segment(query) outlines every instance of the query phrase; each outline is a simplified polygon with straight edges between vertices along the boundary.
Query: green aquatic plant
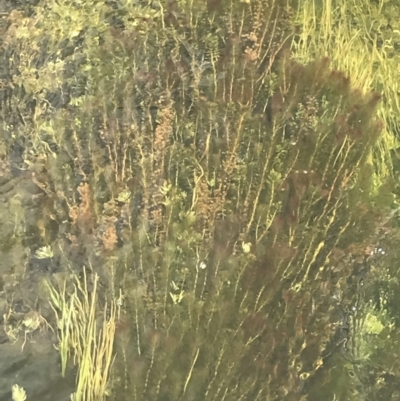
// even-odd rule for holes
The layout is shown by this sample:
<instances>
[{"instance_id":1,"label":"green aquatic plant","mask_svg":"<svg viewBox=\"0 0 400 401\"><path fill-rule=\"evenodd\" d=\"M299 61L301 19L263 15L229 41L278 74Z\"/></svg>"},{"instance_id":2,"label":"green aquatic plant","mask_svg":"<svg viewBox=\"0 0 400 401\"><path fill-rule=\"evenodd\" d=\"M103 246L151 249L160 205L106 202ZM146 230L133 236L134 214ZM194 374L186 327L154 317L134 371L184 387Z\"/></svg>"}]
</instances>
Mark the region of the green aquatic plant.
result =
<instances>
[{"instance_id":1,"label":"green aquatic plant","mask_svg":"<svg viewBox=\"0 0 400 401\"><path fill-rule=\"evenodd\" d=\"M16 76L1 135L7 139L7 129L18 128L13 141L23 141L23 157L43 195L43 224L55 222L57 229L49 249L59 250L59 269L81 271L84 264L96 270L91 289L87 283L86 268L71 293L48 286L59 326L59 342L63 375L72 354L78 366L76 399L114 399L145 400L212 399L219 400L260 399L281 400L299 397L305 380L314 381L325 369L335 328L330 319L336 310L332 299L338 287L345 294L343 302L352 302L351 279L356 272L349 258L363 257L366 247L377 238L377 218L390 207L391 197L381 197L377 206L369 199L374 177L369 157L383 127L375 115L381 95L355 89L350 78L331 68L329 58L318 59L303 65L293 59L289 48L293 33L293 11L278 1L212 1L132 3L86 2L67 0L36 9L35 19L14 14L4 53L18 50L19 57L8 58L8 67ZM102 330L98 331L95 318L98 305L105 305ZM118 302L120 313L106 306ZM113 351L117 356L111 369Z\"/></svg>"},{"instance_id":2,"label":"green aquatic plant","mask_svg":"<svg viewBox=\"0 0 400 401\"><path fill-rule=\"evenodd\" d=\"M58 348L60 352L62 376L65 376L68 360L72 357L78 368L77 379L77 387L75 392L70 399L76 401L83 400L90 400L97 401L105 399L109 372L114 358L113 349L116 313L114 304L104 306L104 312L99 322L98 311L98 297L97 293L98 275L93 276L93 290L89 294L87 277L84 275L83 285L75 275L74 280L74 290L72 294L67 294L65 283L62 290L58 290L48 283L46 284L50 294L51 304L55 312L59 339Z\"/></svg>"},{"instance_id":3,"label":"green aquatic plant","mask_svg":"<svg viewBox=\"0 0 400 401\"><path fill-rule=\"evenodd\" d=\"M398 72L397 66L398 62L399 25L397 16L400 11L396 5L382 1L371 2L367 0L355 1L331 0L319 3L311 0L297 2L294 20L298 30L292 44L293 57L299 62L306 63L316 58L329 56L334 67L352 76L352 82L358 87L366 91L373 89L381 92L385 101L378 106L377 113L379 117L384 123L382 134L374 149L373 159L378 187L386 177L392 175L393 160L389 151L398 147L398 122L399 108L397 92Z\"/></svg>"},{"instance_id":4,"label":"green aquatic plant","mask_svg":"<svg viewBox=\"0 0 400 401\"><path fill-rule=\"evenodd\" d=\"M27 399L26 392L22 387L17 384L16 384L12 386L12 400L15 401L24 401Z\"/></svg>"}]
</instances>

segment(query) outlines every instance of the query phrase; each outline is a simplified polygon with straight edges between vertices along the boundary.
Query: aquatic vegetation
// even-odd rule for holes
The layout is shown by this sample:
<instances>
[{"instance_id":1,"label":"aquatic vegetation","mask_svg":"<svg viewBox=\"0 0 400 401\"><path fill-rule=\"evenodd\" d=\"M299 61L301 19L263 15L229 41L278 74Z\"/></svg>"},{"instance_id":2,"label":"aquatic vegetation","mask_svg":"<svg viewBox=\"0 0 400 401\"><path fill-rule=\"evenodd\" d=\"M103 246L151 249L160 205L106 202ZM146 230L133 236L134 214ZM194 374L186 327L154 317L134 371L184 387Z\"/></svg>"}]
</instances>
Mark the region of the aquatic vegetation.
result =
<instances>
[{"instance_id":1,"label":"aquatic vegetation","mask_svg":"<svg viewBox=\"0 0 400 401\"><path fill-rule=\"evenodd\" d=\"M99 401L105 399L109 373L113 359L113 346L114 340L116 312L113 304L109 307L105 304L102 320L98 324L98 297L97 293L98 275L93 276L92 291L88 292L88 279L85 273L82 285L78 277L74 276L74 290L73 294L67 294L65 286L61 291L56 289L48 284L53 309L54 308L59 335L59 341L58 346L61 357L62 375L65 375L68 359L73 358L74 362L78 367L76 392L71 397L72 401L87 400L94 400Z\"/></svg>"},{"instance_id":2,"label":"aquatic vegetation","mask_svg":"<svg viewBox=\"0 0 400 401\"><path fill-rule=\"evenodd\" d=\"M375 147L373 157L376 174L375 180L380 184L386 177L393 174L393 160L389 150L398 148L399 105L397 91L399 78L398 74L399 24L399 9L396 5L382 1L371 1L367 0L355 1L330 0L319 3L312 1L297 2L294 20L298 30L295 38L292 43L293 58L302 63L306 63L318 58L329 56L334 68L351 75L353 84L364 91L375 90L382 94L384 101L377 107L377 114L384 123L382 134Z\"/></svg>"},{"instance_id":3,"label":"aquatic vegetation","mask_svg":"<svg viewBox=\"0 0 400 401\"><path fill-rule=\"evenodd\" d=\"M56 314L63 375L72 357L78 366L76 400L120 399L141 400L213 399L218 400L260 399L279 400L299 398L307 382L315 383L346 338L336 339L339 308L353 303L358 273L354 260L365 259L365 249L381 235L379 223L393 204L389 185L381 184L381 194L371 196L375 183L371 154L383 127L376 115L381 95L357 89L350 77L331 67L328 57L302 64L293 59L289 46L294 34L292 9L283 7L279 1L170 1L125 3L64 0L37 7L34 19L13 13L3 55L11 75L2 108L3 125L0 134L8 152L20 142L25 165L38 189L42 207L40 244L34 256L57 260L57 271L73 272L72 282L58 288L49 282L49 297ZM338 290L342 294L338 305L334 300ZM92 282L88 282L88 271L93 272Z\"/></svg>"},{"instance_id":4,"label":"aquatic vegetation","mask_svg":"<svg viewBox=\"0 0 400 401\"><path fill-rule=\"evenodd\" d=\"M10 341L11 341L15 344L19 340L22 338L24 339L21 347L21 351L23 351L29 334L39 330L41 332L49 330L47 329L53 330L47 321L38 311L32 310L22 315L22 317L15 313L10 309L7 314L4 314L3 319L3 323L4 331Z\"/></svg>"},{"instance_id":5,"label":"aquatic vegetation","mask_svg":"<svg viewBox=\"0 0 400 401\"><path fill-rule=\"evenodd\" d=\"M26 396L26 391L21 387L17 384L16 384L12 386L12 400L15 401L24 401L28 398Z\"/></svg>"}]
</instances>

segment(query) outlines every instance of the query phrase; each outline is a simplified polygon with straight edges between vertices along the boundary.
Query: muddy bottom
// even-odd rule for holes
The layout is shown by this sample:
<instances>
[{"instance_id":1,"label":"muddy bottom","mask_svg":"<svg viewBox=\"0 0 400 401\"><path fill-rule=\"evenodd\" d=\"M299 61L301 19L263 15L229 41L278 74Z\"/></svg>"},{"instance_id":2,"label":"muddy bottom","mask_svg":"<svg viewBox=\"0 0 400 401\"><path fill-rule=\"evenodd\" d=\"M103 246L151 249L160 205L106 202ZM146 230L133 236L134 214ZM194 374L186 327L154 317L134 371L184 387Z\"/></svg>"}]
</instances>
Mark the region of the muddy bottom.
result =
<instances>
[{"instance_id":1,"label":"muddy bottom","mask_svg":"<svg viewBox=\"0 0 400 401\"><path fill-rule=\"evenodd\" d=\"M11 164L3 160L0 176L0 250L1 257L0 270L0 401L12 401L12 386L17 385L25 389L29 401L44 401L49 400L68 401L75 388L75 374L71 371L66 379L61 377L60 356L54 346L59 341L50 324L54 327L54 313L43 297L40 289L41 283L53 274L41 261L35 261L34 255L37 247L42 245L34 230L41 211L36 196L40 191L28 175L20 171L12 171Z\"/></svg>"},{"instance_id":2,"label":"muddy bottom","mask_svg":"<svg viewBox=\"0 0 400 401\"><path fill-rule=\"evenodd\" d=\"M27 338L24 345L25 338L22 338L13 344L8 341L0 345L0 401L8 401L12 400L12 386L16 384L25 389L28 401L52 401L50 400L66 401L70 401L70 396L74 391L74 376L71 371L66 378L61 378L60 363L60 358L58 353L54 346L54 338L46 334L39 333L32 338Z\"/></svg>"}]
</instances>

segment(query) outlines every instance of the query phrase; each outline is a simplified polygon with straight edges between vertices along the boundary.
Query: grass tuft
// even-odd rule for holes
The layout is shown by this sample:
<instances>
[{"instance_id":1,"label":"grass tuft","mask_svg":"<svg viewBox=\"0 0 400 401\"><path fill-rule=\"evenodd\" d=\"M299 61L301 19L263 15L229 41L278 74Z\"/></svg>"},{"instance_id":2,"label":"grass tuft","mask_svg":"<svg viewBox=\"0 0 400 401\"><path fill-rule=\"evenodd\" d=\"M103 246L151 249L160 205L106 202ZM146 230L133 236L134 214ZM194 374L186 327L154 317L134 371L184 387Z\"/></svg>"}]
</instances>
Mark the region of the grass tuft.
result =
<instances>
[{"instance_id":1,"label":"grass tuft","mask_svg":"<svg viewBox=\"0 0 400 401\"><path fill-rule=\"evenodd\" d=\"M74 401L101 401L105 398L109 374L113 359L113 349L115 330L116 309L114 303L101 305L104 311L99 310L97 293L98 287L98 274L93 276L92 289L89 293L86 272L84 271L83 284L75 274L73 278L75 288L71 294L67 294L65 282L61 290L55 289L51 284L47 283L53 309L56 315L58 330L59 342L58 347L60 352L62 376L65 376L68 361L72 356L74 364L78 366L76 391L71 398Z\"/></svg>"}]
</instances>

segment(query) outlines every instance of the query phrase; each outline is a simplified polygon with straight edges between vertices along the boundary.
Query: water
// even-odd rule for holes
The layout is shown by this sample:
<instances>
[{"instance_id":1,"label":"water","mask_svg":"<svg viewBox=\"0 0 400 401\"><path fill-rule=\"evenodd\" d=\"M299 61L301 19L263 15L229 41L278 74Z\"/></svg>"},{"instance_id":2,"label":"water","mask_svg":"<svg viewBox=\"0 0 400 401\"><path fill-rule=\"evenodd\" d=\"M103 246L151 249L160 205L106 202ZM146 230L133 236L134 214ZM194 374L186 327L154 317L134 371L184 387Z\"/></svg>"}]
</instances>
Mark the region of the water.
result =
<instances>
[{"instance_id":1,"label":"water","mask_svg":"<svg viewBox=\"0 0 400 401\"><path fill-rule=\"evenodd\" d=\"M397 238L390 187L375 205L371 200L373 173L365 161L379 131L373 118L375 95L363 98L344 84L341 72L330 75L327 59L302 66L275 52L291 31L290 19L278 19L278 29L264 34L264 22L275 16L261 6L258 18L245 2L227 7L225 2L194 3L180 9L176 3L127 5L131 19L115 5L67 2L58 9L36 8L28 37L23 35L26 21L13 14L21 36L9 34L1 59L9 85L13 76L22 86L3 94L1 108L1 225L0 306L2 319L0 373L0 400L9 400L14 383L26 389L27 400L65 399L84 400L300 400L396 400L398 320L395 246ZM273 92L279 94L280 111L265 117ZM37 74L27 68L25 54L32 58ZM274 62L274 76L264 60ZM274 38L271 48L265 37ZM71 21L78 27L70 33Z\"/></svg>"}]
</instances>

